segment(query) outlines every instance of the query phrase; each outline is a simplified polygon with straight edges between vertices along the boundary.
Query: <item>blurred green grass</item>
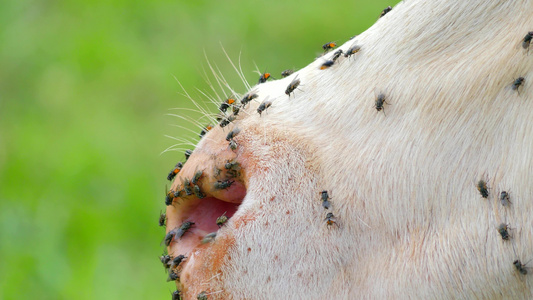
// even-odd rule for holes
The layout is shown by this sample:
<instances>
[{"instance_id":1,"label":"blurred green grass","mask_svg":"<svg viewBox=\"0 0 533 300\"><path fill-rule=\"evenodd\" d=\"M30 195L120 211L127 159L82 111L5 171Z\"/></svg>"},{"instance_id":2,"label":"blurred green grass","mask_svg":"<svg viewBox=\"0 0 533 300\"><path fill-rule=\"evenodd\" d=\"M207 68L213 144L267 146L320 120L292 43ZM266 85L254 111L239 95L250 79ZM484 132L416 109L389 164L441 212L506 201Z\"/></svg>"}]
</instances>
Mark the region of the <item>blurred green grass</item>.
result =
<instances>
[{"instance_id":1,"label":"blurred green grass","mask_svg":"<svg viewBox=\"0 0 533 300\"><path fill-rule=\"evenodd\" d=\"M194 90L209 91L204 72L207 68L204 50L211 63L219 67L235 90L245 93L244 86L224 56L221 44L235 62L241 57L242 70L250 83L257 82L256 66L277 76L284 69L305 67L321 50L321 45L329 41L344 42L373 24L382 9L399 1L365 1L357 0L329 2L315 1L119 1L23 1L0 2L0 299L167 299L175 284L165 282L166 276L158 259L163 250L159 245L164 233L157 225L158 214L164 207L165 177L172 166L184 157L181 151L160 152L176 143L165 135L185 138L196 143L198 135L174 126L185 126L197 132L198 128L180 119L166 115L175 107L194 108L191 102L184 97L174 75L194 97L214 111L215 107ZM196 119L202 115L186 113Z\"/></svg>"}]
</instances>

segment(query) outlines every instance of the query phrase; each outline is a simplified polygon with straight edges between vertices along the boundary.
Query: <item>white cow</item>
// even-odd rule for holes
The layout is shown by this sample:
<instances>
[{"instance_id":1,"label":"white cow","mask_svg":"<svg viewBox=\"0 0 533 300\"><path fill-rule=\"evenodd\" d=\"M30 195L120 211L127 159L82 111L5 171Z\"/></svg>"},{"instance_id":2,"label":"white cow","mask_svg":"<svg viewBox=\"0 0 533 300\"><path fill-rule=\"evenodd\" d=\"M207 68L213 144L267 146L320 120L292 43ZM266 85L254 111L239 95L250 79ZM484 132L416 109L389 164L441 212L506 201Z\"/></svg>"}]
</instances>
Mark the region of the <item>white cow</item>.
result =
<instances>
[{"instance_id":1,"label":"white cow","mask_svg":"<svg viewBox=\"0 0 533 300\"><path fill-rule=\"evenodd\" d=\"M533 263L526 264L533 256L533 50L528 48L526 34L533 30L533 0L471 0L408 0L399 4L366 31L338 48L345 53L353 46L360 46L360 51L348 57L340 56L330 68L320 67L335 54L333 50L288 77L254 86L243 98L255 96L226 127L217 126L205 135L175 180L171 190L177 192L172 205L167 207L169 253L173 257L183 254L188 258L170 270L180 277L177 284L185 299L195 299L200 294L213 299L531 299L533 295ZM273 104L258 115L257 108L266 99ZM221 214L231 218L219 228L215 221ZM203 236L216 231L217 237L202 244ZM502 190L509 193L502 206L500 198ZM194 222L189 229L178 227L187 221ZM300 85L291 92L289 85L298 81Z\"/></svg>"}]
</instances>

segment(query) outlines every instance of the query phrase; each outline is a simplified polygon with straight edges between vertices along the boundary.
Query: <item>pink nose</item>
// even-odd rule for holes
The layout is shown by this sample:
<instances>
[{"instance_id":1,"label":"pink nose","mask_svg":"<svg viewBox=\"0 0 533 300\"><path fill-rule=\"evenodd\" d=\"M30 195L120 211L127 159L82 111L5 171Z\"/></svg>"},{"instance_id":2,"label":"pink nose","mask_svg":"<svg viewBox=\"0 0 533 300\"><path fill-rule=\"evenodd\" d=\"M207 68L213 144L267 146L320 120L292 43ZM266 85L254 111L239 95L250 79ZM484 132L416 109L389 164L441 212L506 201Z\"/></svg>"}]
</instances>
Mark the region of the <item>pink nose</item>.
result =
<instances>
[{"instance_id":1,"label":"pink nose","mask_svg":"<svg viewBox=\"0 0 533 300\"><path fill-rule=\"evenodd\" d=\"M228 225L239 227L242 220L235 221L233 217L246 195L245 169L237 155L238 150L231 148L226 138L231 129L218 126L209 132L207 136L194 151L175 178L170 190L170 195L174 195L171 205L167 206L167 235L165 239L170 257L176 257L180 255L187 257L179 266L173 266L178 275L177 286L183 285L183 292L187 294L187 286L201 287L198 276L190 276L188 270L203 268L205 263L209 261L208 277L216 275L218 269L215 265L220 265L224 260L228 250L233 242L233 234L227 229ZM192 295L198 291L189 291Z\"/></svg>"}]
</instances>

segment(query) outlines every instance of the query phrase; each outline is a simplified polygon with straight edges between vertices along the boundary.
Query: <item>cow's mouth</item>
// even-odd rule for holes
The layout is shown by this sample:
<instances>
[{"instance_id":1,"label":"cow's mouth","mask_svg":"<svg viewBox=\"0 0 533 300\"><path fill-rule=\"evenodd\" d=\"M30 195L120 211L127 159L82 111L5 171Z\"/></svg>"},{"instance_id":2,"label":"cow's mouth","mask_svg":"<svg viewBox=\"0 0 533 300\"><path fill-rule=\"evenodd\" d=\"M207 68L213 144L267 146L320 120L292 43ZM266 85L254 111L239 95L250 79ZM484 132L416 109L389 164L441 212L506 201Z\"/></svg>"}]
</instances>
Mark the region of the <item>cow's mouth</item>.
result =
<instances>
[{"instance_id":1,"label":"cow's mouth","mask_svg":"<svg viewBox=\"0 0 533 300\"><path fill-rule=\"evenodd\" d=\"M235 213L242 202L246 194L246 189L242 183L235 181L226 189L216 190L210 192L208 188L203 188L204 198L200 198L195 195L191 197L177 200L178 203L174 204L176 211L171 220L169 217L169 230L181 227L185 222L193 222L189 229L180 236L176 236L169 244L170 252L175 255L183 255L190 257L195 251L208 246L216 239L215 234L225 227ZM204 180L203 185L214 184Z\"/></svg>"},{"instance_id":2,"label":"cow's mouth","mask_svg":"<svg viewBox=\"0 0 533 300\"><path fill-rule=\"evenodd\" d=\"M215 281L222 283L221 279L222 269L226 261L232 259L228 254L234 244L235 238L235 230L248 221L249 215L245 216L238 212L247 192L247 177L246 173L247 157L243 152L244 147L236 139L232 140L238 147L232 147L226 139L217 137L229 134L218 127L209 132L209 138L204 138L195 149L175 178L166 199L167 207L167 229L164 241L168 248L168 253L173 262L178 260L177 264L169 264L169 280L176 280L177 288L185 295L192 297L203 291L220 292L219 286L215 288Z\"/></svg>"}]
</instances>

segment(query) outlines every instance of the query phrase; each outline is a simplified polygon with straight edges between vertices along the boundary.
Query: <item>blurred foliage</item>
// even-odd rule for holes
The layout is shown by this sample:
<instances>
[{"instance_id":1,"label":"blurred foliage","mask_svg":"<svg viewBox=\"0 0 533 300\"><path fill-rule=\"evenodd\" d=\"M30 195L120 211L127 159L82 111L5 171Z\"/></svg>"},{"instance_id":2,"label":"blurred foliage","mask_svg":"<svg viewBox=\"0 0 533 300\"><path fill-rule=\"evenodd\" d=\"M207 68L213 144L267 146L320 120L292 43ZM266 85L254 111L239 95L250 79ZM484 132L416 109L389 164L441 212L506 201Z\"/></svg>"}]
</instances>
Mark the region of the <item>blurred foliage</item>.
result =
<instances>
[{"instance_id":1,"label":"blurred foliage","mask_svg":"<svg viewBox=\"0 0 533 300\"><path fill-rule=\"evenodd\" d=\"M340 44L372 25L382 9L398 1L389 1L235 1L119 1L32 1L0 1L0 299L169 299L175 284L165 282L166 276L158 258L164 249L159 244L165 231L156 225L159 213L164 207L165 176L177 161L183 159L182 150L160 153L177 142L164 135L184 138L196 144L198 127L181 119L166 114L184 113L196 119L203 115L171 108L195 108L183 95L177 77L190 94L212 112L216 109L197 90L210 92L205 73L211 75L206 58L219 68L236 91L245 93L244 86L222 51L222 45L234 62L240 61L247 80L253 84L258 80L257 70L271 72L276 78L283 69L305 67L321 50L321 44L334 40ZM192 128L189 132L176 126Z\"/></svg>"}]
</instances>

